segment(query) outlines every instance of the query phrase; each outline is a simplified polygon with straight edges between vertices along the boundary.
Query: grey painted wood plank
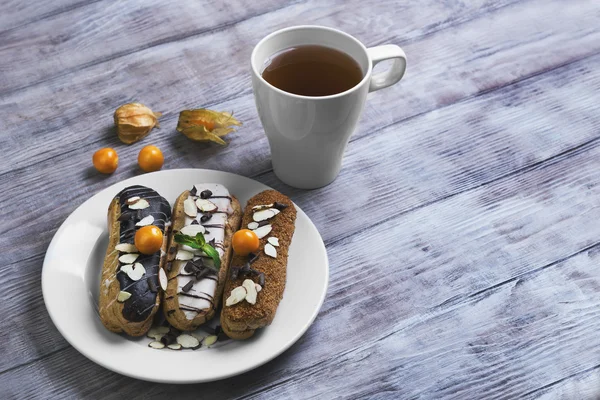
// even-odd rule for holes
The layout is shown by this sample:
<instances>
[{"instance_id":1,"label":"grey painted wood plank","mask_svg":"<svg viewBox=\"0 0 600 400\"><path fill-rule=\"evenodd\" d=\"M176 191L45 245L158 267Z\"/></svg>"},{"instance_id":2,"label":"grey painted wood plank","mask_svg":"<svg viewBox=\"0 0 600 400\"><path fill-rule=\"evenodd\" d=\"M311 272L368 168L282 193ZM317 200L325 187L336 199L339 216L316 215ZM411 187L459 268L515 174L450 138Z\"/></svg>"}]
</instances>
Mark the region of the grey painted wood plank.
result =
<instances>
[{"instance_id":1,"label":"grey painted wood plank","mask_svg":"<svg viewBox=\"0 0 600 400\"><path fill-rule=\"evenodd\" d=\"M598 389L600 386L600 365L586 370L581 371L559 380L552 382L525 395L525 398L531 399L536 398L542 400L546 400L566 398L593 399L598 396Z\"/></svg>"},{"instance_id":2,"label":"grey painted wood plank","mask_svg":"<svg viewBox=\"0 0 600 400\"><path fill-rule=\"evenodd\" d=\"M80 139L100 132L88 129L91 120L97 121L99 117L112 113L112 106L107 110L106 103L113 103L116 108L121 102L141 97L149 104L155 103L163 106L162 111L176 112L188 104L181 104L181 98L187 98L189 106L201 104L212 104L242 93L249 93L249 81L247 62L252 46L265 34L281 27L286 18L300 23L306 11L305 6L292 9L296 13L291 15L288 9L265 16L259 21L248 21L227 34L218 33L189 42L171 46L163 52L148 51L111 63L109 74L104 65L82 74L83 78L68 76L35 91L27 90L16 97L10 96L4 101L6 114L11 116L6 125L18 124L24 129L35 132L34 138L19 138L25 141L24 146L38 144L64 133L54 131L63 129L67 123L77 131ZM328 8L318 8L319 18L315 18L315 23L334 25L339 17ZM379 41L371 32L378 31L365 20L347 21L349 28L352 22L368 35ZM216 42L226 43L218 54L213 54L207 59L206 49L212 49ZM443 19L465 17L460 13L456 16L446 12L437 15L437 21L441 24ZM29 113L17 112L17 105L23 102L30 104ZM73 96L74 91L90 99L83 108L78 96ZM45 106L51 97L56 107L49 111ZM217 79L205 79L215 71L221 71ZM99 93L103 94L101 104L94 103ZM176 104L165 104L164 99L172 99ZM54 152L50 149L45 149L44 153L51 156ZM230 67L223 71L224 59ZM57 96L57 93L72 93L68 96ZM262 26L262 31L256 32L256 25ZM165 68L165 65L177 65L177 68ZM414 24L427 22L418 19ZM133 87L137 93L131 93ZM12 162L19 161L18 156Z\"/></svg>"},{"instance_id":3,"label":"grey painted wood plank","mask_svg":"<svg viewBox=\"0 0 600 400\"><path fill-rule=\"evenodd\" d=\"M600 253L597 198L600 193L600 179L596 167L600 159L600 145L596 144L527 171L515 179L511 176L414 211L329 246L332 263L331 285L326 303L311 330L289 351L264 367L232 380L199 386L180 387L128 381L119 395L198 395L199 389L207 397L221 395L240 396L253 393L274 397L362 394L366 396L387 394L404 397L447 398L475 397L498 398L523 395L558 379L596 365L599 350L596 323L600 309L600 273L596 267ZM112 385L115 379L111 372L99 372L88 362L78 362L72 348L0 375L0 387L8 387L17 395L43 394L81 394ZM42 381L42 386L9 384L17 376L22 376L21 383ZM85 376L94 376L81 386L73 384Z\"/></svg>"},{"instance_id":4,"label":"grey painted wood plank","mask_svg":"<svg viewBox=\"0 0 600 400\"><path fill-rule=\"evenodd\" d=\"M40 0L36 1L4 0L0 3L0 39L5 31L27 26L32 29L34 24L38 23L46 18L50 18L63 13L68 13L76 9L101 0L90 0L86 1L68 0L58 0L48 1Z\"/></svg>"},{"instance_id":5,"label":"grey painted wood plank","mask_svg":"<svg viewBox=\"0 0 600 400\"><path fill-rule=\"evenodd\" d=\"M263 36L270 32L259 28L265 24L276 24L278 28L310 21L334 26L341 22L348 27L358 27L359 32L373 30L381 32L394 26L389 16L407 11L406 16L422 15L420 19L410 21L413 27L428 25L431 30L441 29L435 22L452 21L455 17L460 19L516 1L512 0L479 1L466 9L453 2L448 5L429 0L420 7L426 6L435 19L429 22L422 13L416 13L418 8L415 4L408 10L399 3L391 1L371 3L356 1L286 1L264 0L257 2L230 1L226 3L190 1L167 2L155 0L141 4L137 1L113 3L100 3L43 20L32 29L28 27L6 33L0 45L0 70L6 71L0 83L0 93L13 91L85 67L109 61L148 49L157 53L163 51L167 43L182 51L186 49L185 40L211 31L232 28L246 20L252 20L252 37L238 37L238 49L251 38L255 43ZM196 50L205 57L211 57L207 53L221 54L221 48L210 45ZM23 68L8 68L16 63ZM45 54L40 60L39 53Z\"/></svg>"},{"instance_id":6,"label":"grey painted wood plank","mask_svg":"<svg viewBox=\"0 0 600 400\"><path fill-rule=\"evenodd\" d=\"M178 111L185 107L212 106L228 107L236 112L247 125L239 132L253 144L262 136L250 91L247 62L253 42L247 41L248 46L226 48L230 55L231 67L220 73L217 79L209 80L202 78L222 69L221 57L208 60L200 53L191 52L182 59L179 51L169 55L162 52L157 60L156 53L140 54L133 66L117 61L109 72L100 66L83 74L63 78L52 84L9 96L0 107L7 118L0 122L0 131L11 132L0 136L0 147L20 145L29 150L17 153L9 160L0 160L0 171L6 171L70 152L79 157L99 146L119 144L115 137L110 137L111 113L122 103L137 99L165 113L163 127L174 127ZM511 7L497 12L495 19L482 18L447 32L442 32L406 46L406 52L415 56L405 81L398 86L376 93L369 98L363 120L356 137L373 132L379 128L513 82L600 51L600 35L595 28L596 24L585 6L566 7L562 2L554 2L542 8L541 23L533 25L522 22L509 31L508 39L516 45L507 49L500 37L486 35L473 44L472 34L491 25L498 29L513 22L512 8L520 15L524 15L531 5ZM240 24L236 32L243 29L244 34L233 37L227 32L213 34L194 40L193 48L205 48L217 41L229 42L252 36L253 23ZM566 31L551 18L562 11L578 22L578 30ZM182 67L161 73L172 57ZM146 140L160 141L161 145L171 145L172 141L160 140L158 131ZM273 19L265 31L277 28L280 19ZM518 44L525 38L536 37L540 42ZM473 53L481 53L487 48L486 55L472 60ZM518 63L507 63L507 58L519 59ZM29 104L25 111L18 104ZM47 105L50 100L55 107L49 109ZM22 130L33 134L21 135ZM265 142L258 142L263 150ZM58 142L57 137L67 139ZM431 81L436 83L435 91ZM82 141L89 147L82 147Z\"/></svg>"},{"instance_id":7,"label":"grey painted wood plank","mask_svg":"<svg viewBox=\"0 0 600 400\"><path fill-rule=\"evenodd\" d=\"M97 42L107 33L90 26L90 35L76 38L95 54L79 55L77 45L61 48L68 75L38 57L22 65L29 89L0 97L0 148L17 149L15 156L0 158L2 224L6 229L0 236L0 298L1 330L11 351L0 363L0 397L96 396L109 392L130 397L185 396L273 397L360 393L377 399L413 392L426 397L453 397L490 390L498 398L504 393L551 398L580 394L594 396L596 354L595 326L578 307L584 301L596 313L597 277L581 251L597 240L596 218L598 143L598 18L593 1L567 2L432 2L398 6L378 2L372 14L363 10L373 5L360 2L332 11L331 3L308 1L202 36L170 43L163 29L131 28L138 37L124 44L163 43L128 56L131 47L101 49L106 59L97 59ZM332 261L332 290L316 324L292 349L263 368L228 381L186 388L147 384L110 373L84 359L65 343L48 319L38 288L42 254L53 233L68 213L89 196L113 182L138 173L133 165L139 146L118 149L127 166L106 180L87 169L92 151L103 145L117 143L109 128L111 111L121 102L141 97L159 111L166 111L165 123L174 126L177 111L184 106L210 105L235 111L246 123L229 147L222 150L190 143L169 129L154 133L151 140L166 152L168 167L211 167L251 175L288 193L312 216L326 239ZM402 85L371 95L361 128L351 144L343 173L332 186L313 192L294 191L278 182L270 171L267 147L254 111L245 64L253 44L263 35L279 27L308 20L340 27L370 44L395 41L405 47L412 63ZM520 317L541 342L535 344L516 334L516 352L508 345L490 349L478 342L485 355L497 356L499 365L477 358L467 338L495 339L500 329L519 325ZM375 205L369 225L346 217L355 211L351 204L339 204L341 197ZM519 275L530 276L519 298L532 300L515 306L510 300ZM481 331L469 330L464 340L454 340L474 315L481 315ZM49 30L40 28L30 36L15 28L10 36L35 41ZM551 335L565 325L577 334L557 342ZM358 251L364 243L381 255L374 261ZM199 51L216 42L227 52L207 55ZM80 12L74 10L49 18L48 27ZM49 200L31 195L29 188L46 187ZM572 302L572 293L579 294L574 310L560 303L565 297ZM113 24L112 33L116 39L128 28ZM523 378L515 374L514 364L528 372ZM23 293L34 293L28 302L19 301ZM548 309L559 314L535 319ZM576 358L585 339L586 356ZM392 296L396 288L401 290L401 303ZM571 267L572 275L551 271ZM364 288L352 281L348 273L354 273ZM223 69L222 57L227 58L232 68ZM373 357L384 361L371 369ZM377 196L373 202L360 188ZM181 66L176 71L168 67L173 61ZM459 383L455 372L467 377ZM350 325L358 313L362 320ZM338 328L350 323L349 332ZM380 304L394 304L388 311Z\"/></svg>"},{"instance_id":8,"label":"grey painted wood plank","mask_svg":"<svg viewBox=\"0 0 600 400\"><path fill-rule=\"evenodd\" d=\"M218 29L224 29L236 23L294 3L274 0L264 0L252 2L230 1L226 3L188 0L174 2L156 1L141 2L135 1L99 2L48 18L38 22L33 27L28 25L3 34L0 49L0 70L4 71L0 84L0 93L28 87L32 84L46 82L50 77L64 75L88 66L107 62L131 53L196 36ZM218 49L202 49L204 54ZM10 68L16 64L23 68Z\"/></svg>"},{"instance_id":9,"label":"grey painted wood plank","mask_svg":"<svg viewBox=\"0 0 600 400\"><path fill-rule=\"evenodd\" d=\"M389 225L393 220L382 223L390 218L426 203L430 203L476 187L520 168L535 164L550 155L557 154L597 135L600 122L590 106L600 83L600 73L595 71L596 58L570 66L552 75L533 78L530 83L492 93L442 110L434 117L427 115L413 119L400 131L391 127L383 131L370 141L371 150L365 151L358 140L349 149L346 169L334 184L321 190L308 192L294 191L281 185L271 174L261 177L262 181L286 192L313 218L329 246L332 269L342 272L345 264L362 263L352 251L345 257L348 234L357 231L370 232L372 224ZM74 205L61 200L38 209L44 216L19 231L0 247L4 256L11 254L18 260L20 252L15 252L12 244L25 242L18 250L40 254L29 262L15 262L8 271L1 267L5 290L0 295L1 314L15 316L10 326L20 326L44 346L31 346L31 338L13 337L10 346L20 350L19 356L6 360L7 364L27 362L66 345L55 330L35 330L41 326L46 327L49 322L48 316L22 312L23 304L9 300L22 292L35 292L39 285L39 269L44 251L56 227ZM554 116L555 132L550 132L543 126L535 128L528 125L506 131L493 128L499 120L524 119L532 115L546 115L555 110L560 98L575 98L579 99ZM354 198L359 205L371 202L372 212L366 226L359 220L344 218L356 212L354 204L339 203L338 198ZM470 118L468 110L487 110L475 132L463 129L466 124L463 118ZM42 177L52 186L80 180L76 169L74 174L57 177L52 173ZM543 262L550 262L561 256L563 251L575 251L588 243L574 242L572 250L567 248L568 243L554 249L557 253ZM35 228L40 241L31 243L24 239ZM40 295L28 305L38 310L43 309L42 300ZM412 149L415 157L394 157L404 149ZM1 204L13 215L20 209L14 204ZM568 135L560 134L573 122L579 127ZM452 140L439 135L441 127L453 126L447 133ZM34 185L39 175L29 175L33 181L21 182L26 188ZM333 274L330 294L335 292L335 281L341 277ZM97 185L86 188L91 193L99 189ZM375 154L385 161L377 165ZM341 254L335 251L338 245L344 246ZM452 162L442 162L450 155ZM30 276L23 275L23 271L31 272ZM469 140L477 145L467 145ZM329 299L324 308L329 309ZM385 153L379 150L387 146Z\"/></svg>"}]
</instances>

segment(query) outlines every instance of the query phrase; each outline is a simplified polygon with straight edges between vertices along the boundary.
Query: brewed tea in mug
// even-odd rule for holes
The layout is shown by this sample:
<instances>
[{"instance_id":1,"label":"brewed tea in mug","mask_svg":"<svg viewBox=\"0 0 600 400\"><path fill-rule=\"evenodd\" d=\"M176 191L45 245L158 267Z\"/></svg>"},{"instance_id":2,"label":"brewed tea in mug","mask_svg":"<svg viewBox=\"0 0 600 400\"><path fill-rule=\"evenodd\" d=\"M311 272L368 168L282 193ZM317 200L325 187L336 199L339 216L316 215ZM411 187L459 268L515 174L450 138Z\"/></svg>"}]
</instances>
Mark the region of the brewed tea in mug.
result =
<instances>
[{"instance_id":1,"label":"brewed tea in mug","mask_svg":"<svg viewBox=\"0 0 600 400\"><path fill-rule=\"evenodd\" d=\"M356 86L363 79L363 73L358 63L346 53L332 48L318 45L301 45L286 49L274 54L266 61L262 76L269 84L289 93L306 96L326 96L344 92Z\"/></svg>"}]
</instances>

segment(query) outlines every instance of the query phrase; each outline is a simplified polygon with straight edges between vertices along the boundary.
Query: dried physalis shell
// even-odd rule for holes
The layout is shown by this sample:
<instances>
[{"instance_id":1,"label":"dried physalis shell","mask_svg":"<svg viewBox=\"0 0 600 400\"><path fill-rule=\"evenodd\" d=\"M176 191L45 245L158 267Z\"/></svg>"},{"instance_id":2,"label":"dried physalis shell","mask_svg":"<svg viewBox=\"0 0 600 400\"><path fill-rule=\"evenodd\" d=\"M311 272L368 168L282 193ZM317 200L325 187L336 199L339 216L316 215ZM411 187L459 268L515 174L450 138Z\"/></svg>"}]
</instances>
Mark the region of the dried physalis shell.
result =
<instances>
[{"instance_id":1,"label":"dried physalis shell","mask_svg":"<svg viewBox=\"0 0 600 400\"><path fill-rule=\"evenodd\" d=\"M234 118L231 113L225 112L219 112L206 109L196 109L194 110L185 110L180 113L177 127L177 131L181 132L190 139L196 141L209 141L224 145L228 144L221 137L235 130L232 126L242 126L241 122Z\"/></svg>"},{"instance_id":2,"label":"dried physalis shell","mask_svg":"<svg viewBox=\"0 0 600 400\"><path fill-rule=\"evenodd\" d=\"M119 139L126 144L131 144L140 140L148 134L155 126L159 128L158 119L163 113L154 113L151 109L140 103L129 103L118 107L114 114L114 121L116 126Z\"/></svg>"}]
</instances>

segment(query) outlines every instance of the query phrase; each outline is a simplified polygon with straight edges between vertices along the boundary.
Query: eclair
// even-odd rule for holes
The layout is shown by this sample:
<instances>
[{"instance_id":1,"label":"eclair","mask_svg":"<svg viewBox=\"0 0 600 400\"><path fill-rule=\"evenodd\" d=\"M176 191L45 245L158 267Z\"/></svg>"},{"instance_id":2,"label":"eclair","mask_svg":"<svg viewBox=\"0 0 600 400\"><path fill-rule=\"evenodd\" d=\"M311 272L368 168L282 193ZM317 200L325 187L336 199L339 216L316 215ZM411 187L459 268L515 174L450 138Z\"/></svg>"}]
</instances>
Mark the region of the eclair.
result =
<instances>
[{"instance_id":1,"label":"eclair","mask_svg":"<svg viewBox=\"0 0 600 400\"><path fill-rule=\"evenodd\" d=\"M173 219L172 232L167 253L166 269L168 280L167 288L164 294L163 310L167 320L173 327L184 331L193 330L213 317L219 306L231 258L232 248L231 239L234 232L239 228L242 211L238 200L222 184L197 184L190 190L184 191L177 199L173 208ZM191 239L195 238L199 233L202 241L209 245L218 255L218 262L202 250L177 241L178 234Z\"/></svg>"},{"instance_id":2,"label":"eclair","mask_svg":"<svg viewBox=\"0 0 600 400\"><path fill-rule=\"evenodd\" d=\"M160 286L159 275L166 259L166 248L168 241L168 229L171 217L171 209L169 203L155 191L147 187L135 185L125 188L114 197L108 209L108 220L109 242L105 256L100 284L99 313L103 325L109 330L115 332L124 332L132 336L141 336L147 332L160 303ZM139 229L154 227L161 248L150 254L143 254L136 248L135 237Z\"/></svg>"},{"instance_id":3,"label":"eclair","mask_svg":"<svg viewBox=\"0 0 600 400\"><path fill-rule=\"evenodd\" d=\"M283 296L286 282L286 273L288 254L295 228L296 210L291 200L283 194L273 190L268 190L260 193L250 199L246 205L242 221L242 228L251 230L259 239L258 249L247 255L234 254L223 293L223 306L220 320L223 331L232 339L246 339L252 336L255 330L270 325L275 316L277 308Z\"/></svg>"}]
</instances>

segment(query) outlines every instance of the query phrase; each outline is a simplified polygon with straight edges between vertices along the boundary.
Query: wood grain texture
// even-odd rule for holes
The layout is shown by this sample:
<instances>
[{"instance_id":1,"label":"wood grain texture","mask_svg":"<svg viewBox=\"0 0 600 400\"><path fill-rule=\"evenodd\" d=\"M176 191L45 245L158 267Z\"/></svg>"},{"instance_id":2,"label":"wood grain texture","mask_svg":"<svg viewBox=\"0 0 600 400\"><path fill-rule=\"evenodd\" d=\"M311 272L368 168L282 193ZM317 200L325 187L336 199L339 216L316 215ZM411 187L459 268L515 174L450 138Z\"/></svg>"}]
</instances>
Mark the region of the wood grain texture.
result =
<instances>
[{"instance_id":1,"label":"wood grain texture","mask_svg":"<svg viewBox=\"0 0 600 400\"><path fill-rule=\"evenodd\" d=\"M600 296L598 215L600 143L600 71L600 16L594 1L429 1L416 3L308 0L292 2L263 1L246 5L183 1L175 8L171 2L80 3L63 1L37 7L0 5L0 41L0 148L11 150L0 161L0 219L4 228L0 236L0 316L6 357L0 358L0 398L107 397L255 398L365 397L370 398L598 398L599 343L596 335ZM92 194L121 179L139 174L134 163L140 146L120 146L111 127L111 112L121 103L137 99L164 113L162 127L142 142L160 145L166 155L166 168L189 167L215 168L252 176L290 195L314 220L326 242L332 269L329 295L315 324L290 350L263 367L234 379L186 387L150 384L118 376L86 360L65 342L49 320L39 289L42 258L52 236L67 215ZM299 23L324 24L346 30L370 45L392 42L401 44L409 56L409 70L401 84L370 96L359 131L352 137L341 176L329 187L309 192L292 189L278 182L271 171L267 146L253 104L246 64L252 47L262 36L278 28ZM231 110L245 123L226 149L192 143L173 131L179 109L200 106ZM117 147L122 161L118 172L102 178L89 169L91 153L105 144ZM368 219L349 218L368 205ZM211 16L198 23L198 9ZM45 187L44 196L34 195L36 187Z\"/></svg>"}]
</instances>

